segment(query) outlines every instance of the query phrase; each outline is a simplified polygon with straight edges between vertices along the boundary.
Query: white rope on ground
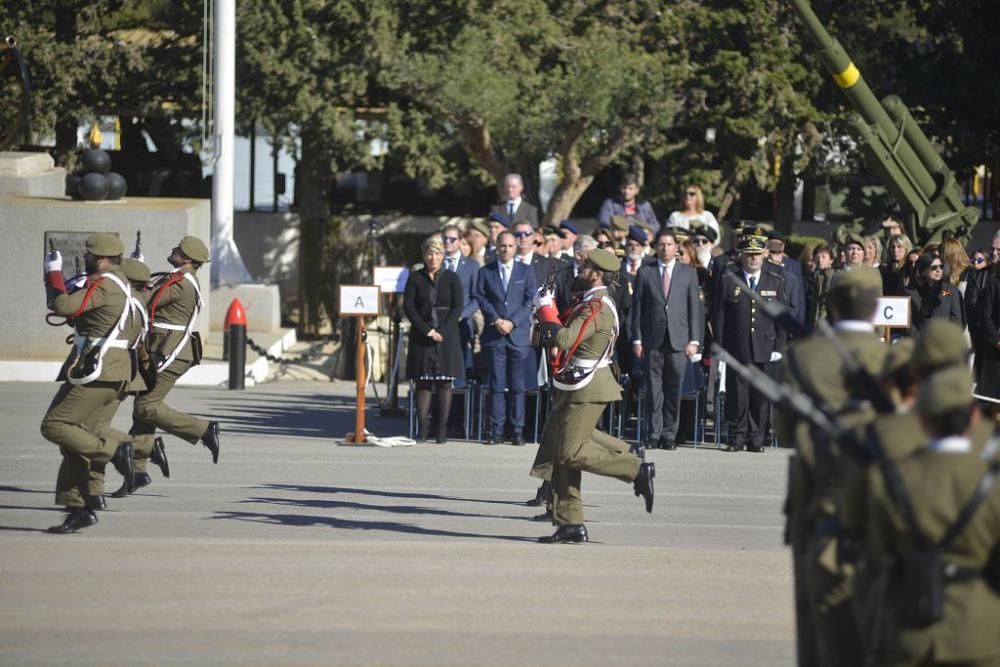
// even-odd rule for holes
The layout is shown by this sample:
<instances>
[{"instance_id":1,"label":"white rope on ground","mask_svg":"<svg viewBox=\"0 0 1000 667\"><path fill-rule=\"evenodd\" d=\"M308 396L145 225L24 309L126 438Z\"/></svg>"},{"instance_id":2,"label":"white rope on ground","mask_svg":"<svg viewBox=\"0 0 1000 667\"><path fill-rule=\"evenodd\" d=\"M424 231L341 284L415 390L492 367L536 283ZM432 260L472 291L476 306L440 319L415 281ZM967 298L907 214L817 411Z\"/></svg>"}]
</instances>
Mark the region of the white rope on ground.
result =
<instances>
[{"instance_id":1,"label":"white rope on ground","mask_svg":"<svg viewBox=\"0 0 1000 667\"><path fill-rule=\"evenodd\" d=\"M365 428L365 432L366 441L377 447L389 448L394 447L411 447L417 444L415 440L402 436L398 436L382 438L377 437Z\"/></svg>"}]
</instances>

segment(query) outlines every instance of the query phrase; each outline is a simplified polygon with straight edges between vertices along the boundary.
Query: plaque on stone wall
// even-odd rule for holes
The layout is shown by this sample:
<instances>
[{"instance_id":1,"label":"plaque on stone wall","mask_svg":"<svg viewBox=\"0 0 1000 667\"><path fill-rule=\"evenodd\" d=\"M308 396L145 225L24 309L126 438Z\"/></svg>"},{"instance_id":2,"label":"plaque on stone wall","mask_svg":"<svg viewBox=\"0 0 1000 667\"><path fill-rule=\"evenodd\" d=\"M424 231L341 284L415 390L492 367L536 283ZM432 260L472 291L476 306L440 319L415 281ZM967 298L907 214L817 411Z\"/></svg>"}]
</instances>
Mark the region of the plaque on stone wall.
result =
<instances>
[{"instance_id":1,"label":"plaque on stone wall","mask_svg":"<svg viewBox=\"0 0 1000 667\"><path fill-rule=\"evenodd\" d=\"M86 252L86 239L91 236L94 232L74 232L48 231L44 234L44 242L45 254L49 252L51 240L52 247L63 255L63 273L67 278L84 273L84 256Z\"/></svg>"}]
</instances>

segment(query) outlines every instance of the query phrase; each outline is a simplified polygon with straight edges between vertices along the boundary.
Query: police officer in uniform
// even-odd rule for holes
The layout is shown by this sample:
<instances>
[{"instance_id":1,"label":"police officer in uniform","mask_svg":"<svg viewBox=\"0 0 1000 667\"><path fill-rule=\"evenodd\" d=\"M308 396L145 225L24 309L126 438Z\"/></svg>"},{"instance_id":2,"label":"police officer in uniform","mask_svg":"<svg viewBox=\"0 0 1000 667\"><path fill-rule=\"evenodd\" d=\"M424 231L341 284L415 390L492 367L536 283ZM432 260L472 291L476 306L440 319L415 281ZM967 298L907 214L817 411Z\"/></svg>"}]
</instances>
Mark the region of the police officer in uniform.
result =
<instances>
[{"instance_id":1,"label":"police officer in uniform","mask_svg":"<svg viewBox=\"0 0 1000 667\"><path fill-rule=\"evenodd\" d=\"M727 265L717 283L713 304L714 309L713 328L715 340L741 363L754 365L766 372L767 364L780 360L785 349L787 333L762 313L757 313L757 307L749 293L754 291L765 300L788 304L785 282L779 268L763 261L766 238L756 235L745 235L740 242L740 263ZM729 431L729 441L725 451L736 452L745 449L752 452L763 452L765 436L769 425L770 405L762 395L735 373L728 373L726 379L726 415Z\"/></svg>"},{"instance_id":2,"label":"police officer in uniform","mask_svg":"<svg viewBox=\"0 0 1000 667\"><path fill-rule=\"evenodd\" d=\"M117 404L132 375L125 332L130 313L130 290L120 266L123 247L119 237L99 232L87 238L85 258L87 285L71 294L67 293L62 274L62 258L58 252L50 253L45 260L46 281L50 308L54 314L67 318L75 327L74 345L58 376L64 382L43 418L40 431L46 439L60 447L62 458L56 485L56 503L66 506L67 514L62 524L50 528L49 532L61 534L74 532L97 523L96 502L89 496L90 467L110 461L128 481L132 476L133 443L97 437L95 417L110 404Z\"/></svg>"},{"instance_id":3,"label":"police officer in uniform","mask_svg":"<svg viewBox=\"0 0 1000 667\"><path fill-rule=\"evenodd\" d=\"M148 391L137 396L134 404L132 434L135 445L135 466L141 480L147 483L146 464L154 449L156 428L194 444L201 443L210 451L214 463L218 462L220 449L219 426L217 421L207 422L174 409L164 403L164 399L177 381L190 367L199 363L202 355L200 338L194 328L201 309L200 288L195 274L202 265L210 260L209 250L201 240L193 236L185 236L173 250L167 261L176 268L152 284L149 306L150 325L148 347L157 369L155 385Z\"/></svg>"},{"instance_id":4,"label":"police officer in uniform","mask_svg":"<svg viewBox=\"0 0 1000 667\"><path fill-rule=\"evenodd\" d=\"M959 364L930 375L918 388L917 409L929 438L927 446L910 457L887 468L874 467L869 471L868 532L869 561L881 571L882 613L872 619L875 649L871 663L878 665L943 665L1000 666L1000 489L995 483L1000 466L998 443L972 403L970 369Z\"/></svg>"},{"instance_id":5,"label":"police officer in uniform","mask_svg":"<svg viewBox=\"0 0 1000 667\"><path fill-rule=\"evenodd\" d=\"M651 513L653 504L655 467L629 452L627 443L596 431L596 425L607 404L621 399L621 390L609 365L619 327L615 305L609 296L605 281L620 269L620 262L613 253L602 249L590 250L575 281L574 290L583 293L580 303L566 319L565 327L560 320L551 295L541 296L537 313L542 342L545 347L557 347L567 358L562 370L553 376L553 384L559 389L543 433L543 450L547 443L552 454L553 520L558 529L554 534L540 538L541 543L587 542L588 534L583 522L581 487L581 475L584 471L615 478L633 485L635 494L644 498L647 511Z\"/></svg>"}]
</instances>

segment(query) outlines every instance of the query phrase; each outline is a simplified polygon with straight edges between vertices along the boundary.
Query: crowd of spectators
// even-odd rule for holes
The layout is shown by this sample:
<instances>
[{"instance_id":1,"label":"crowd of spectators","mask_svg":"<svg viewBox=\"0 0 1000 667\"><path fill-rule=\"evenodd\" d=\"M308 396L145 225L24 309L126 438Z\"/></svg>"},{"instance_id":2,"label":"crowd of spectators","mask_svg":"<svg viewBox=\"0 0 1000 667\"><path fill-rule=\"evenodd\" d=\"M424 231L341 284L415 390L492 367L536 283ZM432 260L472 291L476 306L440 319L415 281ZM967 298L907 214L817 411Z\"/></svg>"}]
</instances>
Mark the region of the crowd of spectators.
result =
<instances>
[{"instance_id":1,"label":"crowd of spectators","mask_svg":"<svg viewBox=\"0 0 1000 667\"><path fill-rule=\"evenodd\" d=\"M739 294L741 288L783 303L807 331L827 317L825 296L836 273L867 265L881 273L884 296L910 297L911 329L893 331L893 337L917 335L931 318L947 318L965 329L981 397L1000 398L1000 231L989 248L966 249L954 238L920 248L904 234L902 225L891 216L873 229L840 233L836 243L805 244L797 260L786 253L786 239L780 232L747 222L732 222L723 227L705 207L702 188L690 183L682 190L680 206L661 223L649 201L640 196L639 178L626 173L618 194L602 202L592 231L571 220L539 228L538 209L524 199L522 177L512 173L504 179L504 201L492 208L487 222L473 221L465 230L450 224L423 245L424 267L411 273L406 293L406 314L411 323L408 371L415 384L420 439L429 438L431 389L439 396L437 440L445 440L451 386L462 388L469 377L477 377L489 393L486 442L525 444L525 394L547 383L545 352L530 343L531 300L539 286L548 284L561 311L572 302L571 284L587 252L595 247L613 250L622 259L622 270L610 293L621 311L616 361L635 399L642 392L647 420L646 445L671 449L686 436L678 432L680 389L687 373L703 372L714 382L716 366L707 358L708 343L728 339L729 346L745 348L744 360L767 369L782 357L787 332L774 331ZM730 449L759 451L768 428L766 412L743 387L726 385L727 413Z\"/></svg>"}]
</instances>

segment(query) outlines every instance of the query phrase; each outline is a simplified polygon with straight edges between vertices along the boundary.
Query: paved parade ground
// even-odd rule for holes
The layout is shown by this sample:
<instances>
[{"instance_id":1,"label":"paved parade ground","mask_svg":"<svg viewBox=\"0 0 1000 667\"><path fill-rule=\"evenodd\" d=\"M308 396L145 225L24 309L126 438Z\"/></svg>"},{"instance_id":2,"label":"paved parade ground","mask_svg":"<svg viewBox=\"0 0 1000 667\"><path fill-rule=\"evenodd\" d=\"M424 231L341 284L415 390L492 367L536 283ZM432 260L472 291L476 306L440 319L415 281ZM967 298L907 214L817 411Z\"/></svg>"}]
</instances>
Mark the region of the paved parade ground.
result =
<instances>
[{"instance_id":1,"label":"paved parade ground","mask_svg":"<svg viewBox=\"0 0 1000 667\"><path fill-rule=\"evenodd\" d=\"M59 452L39 434L39 422L58 385L0 382L0 665L456 665L791 665L794 660L790 555L781 542L787 451L728 454L709 448L650 452L657 466L655 511L649 516L629 485L584 474L583 489L590 544L546 546L534 542L553 527L529 520L539 510L523 505L538 486L527 474L536 447L490 446L458 441L393 449L336 444L353 425L353 383L275 382L237 393L218 389L175 388L168 403L222 423L221 461L213 467L208 451L166 436L172 475L167 481L150 465L153 484L127 499L111 500L98 525L67 537L42 532L62 518L51 502ZM379 419L370 408L368 428L379 436L401 435L406 428L403 419ZM130 400L114 422L127 431ZM108 492L121 482L109 465Z\"/></svg>"}]
</instances>

